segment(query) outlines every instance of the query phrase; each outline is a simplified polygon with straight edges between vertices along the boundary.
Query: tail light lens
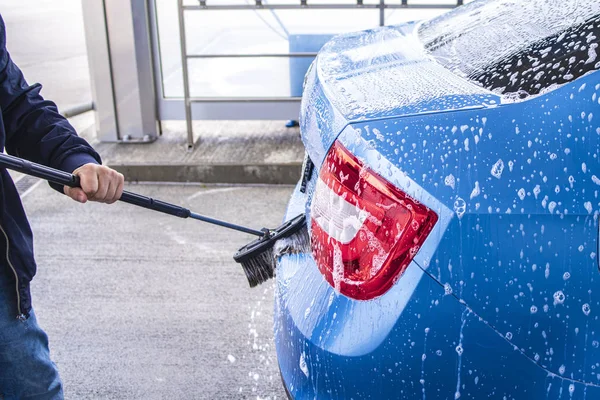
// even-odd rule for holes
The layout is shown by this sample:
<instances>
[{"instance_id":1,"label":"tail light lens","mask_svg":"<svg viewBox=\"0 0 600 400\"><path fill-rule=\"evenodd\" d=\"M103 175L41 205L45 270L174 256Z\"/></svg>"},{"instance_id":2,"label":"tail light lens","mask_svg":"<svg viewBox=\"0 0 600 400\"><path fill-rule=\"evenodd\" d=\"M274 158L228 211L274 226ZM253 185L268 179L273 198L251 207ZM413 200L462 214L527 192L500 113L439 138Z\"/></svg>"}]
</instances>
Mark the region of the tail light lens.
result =
<instances>
[{"instance_id":1,"label":"tail light lens","mask_svg":"<svg viewBox=\"0 0 600 400\"><path fill-rule=\"evenodd\" d=\"M416 201L364 165L339 142L335 142L322 167L311 206L312 251L318 267L328 282L339 292L354 299L367 300L384 294L401 276L431 231L438 218L432 210Z\"/></svg>"}]
</instances>

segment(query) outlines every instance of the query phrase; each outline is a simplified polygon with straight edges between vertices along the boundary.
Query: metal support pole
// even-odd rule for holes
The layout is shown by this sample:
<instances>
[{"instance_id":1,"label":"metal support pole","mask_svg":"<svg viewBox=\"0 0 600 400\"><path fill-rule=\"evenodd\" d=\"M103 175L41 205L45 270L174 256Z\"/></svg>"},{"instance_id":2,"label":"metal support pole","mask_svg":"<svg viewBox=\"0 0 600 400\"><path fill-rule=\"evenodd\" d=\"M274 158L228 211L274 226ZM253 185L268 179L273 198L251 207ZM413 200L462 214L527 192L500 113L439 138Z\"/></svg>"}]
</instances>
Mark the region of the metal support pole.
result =
<instances>
[{"instance_id":1,"label":"metal support pole","mask_svg":"<svg viewBox=\"0 0 600 400\"><path fill-rule=\"evenodd\" d=\"M89 69L91 80L92 97L95 110L94 114L96 135L100 141L120 141L113 83L113 74L110 47L108 37L107 20L104 0L89 0L82 3Z\"/></svg>"},{"instance_id":2,"label":"metal support pole","mask_svg":"<svg viewBox=\"0 0 600 400\"><path fill-rule=\"evenodd\" d=\"M380 26L385 26L385 0L380 0L380 23L379 21Z\"/></svg>"},{"instance_id":3,"label":"metal support pole","mask_svg":"<svg viewBox=\"0 0 600 400\"><path fill-rule=\"evenodd\" d=\"M82 2L86 32L92 87L93 101L95 108L97 136L100 141L109 142L125 142L142 143L154 141L158 135L157 103L154 82L153 58L148 5L147 1L131 0L87 0Z\"/></svg>"},{"instance_id":4,"label":"metal support pole","mask_svg":"<svg viewBox=\"0 0 600 400\"><path fill-rule=\"evenodd\" d=\"M189 81L189 70L186 40L185 19L185 11L183 5L183 0L178 0L179 29L182 67L183 80L184 100L185 115L187 131L187 144L189 150L194 147L194 137L192 123L192 116Z\"/></svg>"}]
</instances>

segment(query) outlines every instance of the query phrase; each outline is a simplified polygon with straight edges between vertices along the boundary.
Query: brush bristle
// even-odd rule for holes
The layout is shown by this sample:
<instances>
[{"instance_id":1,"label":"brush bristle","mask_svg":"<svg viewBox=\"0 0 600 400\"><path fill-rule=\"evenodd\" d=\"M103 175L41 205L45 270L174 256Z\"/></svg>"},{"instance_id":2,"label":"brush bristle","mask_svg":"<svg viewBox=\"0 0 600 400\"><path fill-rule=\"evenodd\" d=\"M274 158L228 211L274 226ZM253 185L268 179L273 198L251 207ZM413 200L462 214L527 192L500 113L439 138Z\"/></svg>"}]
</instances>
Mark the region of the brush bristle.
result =
<instances>
[{"instance_id":1,"label":"brush bristle","mask_svg":"<svg viewBox=\"0 0 600 400\"><path fill-rule=\"evenodd\" d=\"M298 231L289 237L283 238L277 241L274 247L274 258L276 259L281 256L288 254L293 254L306 253L311 250L310 243L310 237L308 233L308 229L306 225Z\"/></svg>"},{"instance_id":2,"label":"brush bristle","mask_svg":"<svg viewBox=\"0 0 600 400\"><path fill-rule=\"evenodd\" d=\"M242 267L248 280L250 287L254 287L269 280L274 276L275 262L274 254L272 248L271 248L263 252L259 253L255 256L241 262Z\"/></svg>"},{"instance_id":3,"label":"brush bristle","mask_svg":"<svg viewBox=\"0 0 600 400\"><path fill-rule=\"evenodd\" d=\"M310 247L310 240L306 224L305 214L301 214L287 221L276 229L271 231L243 247L234 255L234 260L241 264L251 288L265 282L273 277L275 273L276 261L276 257L284 254L297 253L309 251Z\"/></svg>"}]
</instances>

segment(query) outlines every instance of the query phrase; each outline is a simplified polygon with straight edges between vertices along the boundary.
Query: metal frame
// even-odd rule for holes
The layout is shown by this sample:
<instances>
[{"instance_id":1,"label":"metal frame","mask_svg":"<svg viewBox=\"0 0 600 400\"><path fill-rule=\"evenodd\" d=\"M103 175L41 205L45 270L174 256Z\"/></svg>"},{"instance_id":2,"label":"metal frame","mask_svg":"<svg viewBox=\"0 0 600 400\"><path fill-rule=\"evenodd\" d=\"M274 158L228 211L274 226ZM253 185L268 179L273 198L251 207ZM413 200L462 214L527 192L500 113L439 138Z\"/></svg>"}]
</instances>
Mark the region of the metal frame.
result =
<instances>
[{"instance_id":1,"label":"metal frame","mask_svg":"<svg viewBox=\"0 0 600 400\"><path fill-rule=\"evenodd\" d=\"M306 0L298 0L298 4L267 4L261 0L253 0L252 4L240 5L228 5L218 4L220 0L198 0L198 5L185 5L183 0L178 0L179 32L184 94L183 101L184 117L186 121L188 147L192 148L194 144L193 125L192 127L193 116L209 119L231 118L231 108L236 107L236 114L243 119L273 119L273 115L280 119L297 119L301 97L250 97L246 98L232 97L191 97L190 90L189 67L188 61L192 59L223 58L314 57L317 53L265 54L188 54L185 24L185 12L219 10L293 10L316 9L378 9L380 13L379 22L380 26L385 26L385 9L451 9L463 4L463 0L458 0L453 4L419 4L409 3L409 0L401 0L400 4L388 4L385 0L381 0L376 4L364 4L364 0L356 0L356 4L312 4ZM160 114L164 111L170 115L174 115L174 107L181 109L181 101L162 99ZM162 76L157 83L162 95ZM223 104L228 105L228 112L223 112ZM158 47L158 36L155 42ZM195 108L195 104L201 107ZM157 13L154 8L152 12Z\"/></svg>"},{"instance_id":2,"label":"metal frame","mask_svg":"<svg viewBox=\"0 0 600 400\"><path fill-rule=\"evenodd\" d=\"M195 118L209 120L233 120L231 109L235 110L236 119L296 119L299 111L300 98L285 97L281 98L241 97L230 98L218 97L192 98L190 107ZM165 72L162 67L161 58L161 50L159 42L159 31L157 10L155 1L151 1L149 7L153 51L156 56L154 60L155 78L155 85L158 99L157 103L159 120L186 120L185 105L185 99L181 97L165 97L163 76ZM239 55L217 54L204 56L208 58L235 58ZM269 54L265 56L286 57L290 56L285 54L278 55ZM316 53L307 53L299 55L314 57ZM257 55L248 55L255 58ZM193 54L189 58L195 58Z\"/></svg>"}]
</instances>

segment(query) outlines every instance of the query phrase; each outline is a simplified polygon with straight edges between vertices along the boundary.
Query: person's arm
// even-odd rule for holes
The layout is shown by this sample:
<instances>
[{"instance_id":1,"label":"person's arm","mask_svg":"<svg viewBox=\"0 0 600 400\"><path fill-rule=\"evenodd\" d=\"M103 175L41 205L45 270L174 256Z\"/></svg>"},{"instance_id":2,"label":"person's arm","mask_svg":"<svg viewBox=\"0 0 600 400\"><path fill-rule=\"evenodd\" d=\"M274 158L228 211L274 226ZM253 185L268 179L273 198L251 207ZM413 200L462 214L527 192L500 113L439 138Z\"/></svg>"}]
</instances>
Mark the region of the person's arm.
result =
<instances>
[{"instance_id":1,"label":"person's arm","mask_svg":"<svg viewBox=\"0 0 600 400\"><path fill-rule=\"evenodd\" d=\"M119 199L123 186L123 176L112 169L102 166L100 157L86 141L78 136L68 120L60 115L55 104L40 96L41 84L28 85L21 71L12 61L6 47L6 27L0 15L0 111L6 134L6 151L11 154L80 176L82 189L63 188L53 185L54 188L67 194L75 200L82 202L89 200L111 203Z\"/></svg>"}]
</instances>

